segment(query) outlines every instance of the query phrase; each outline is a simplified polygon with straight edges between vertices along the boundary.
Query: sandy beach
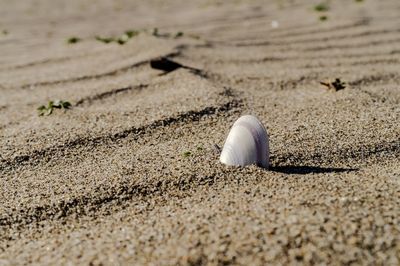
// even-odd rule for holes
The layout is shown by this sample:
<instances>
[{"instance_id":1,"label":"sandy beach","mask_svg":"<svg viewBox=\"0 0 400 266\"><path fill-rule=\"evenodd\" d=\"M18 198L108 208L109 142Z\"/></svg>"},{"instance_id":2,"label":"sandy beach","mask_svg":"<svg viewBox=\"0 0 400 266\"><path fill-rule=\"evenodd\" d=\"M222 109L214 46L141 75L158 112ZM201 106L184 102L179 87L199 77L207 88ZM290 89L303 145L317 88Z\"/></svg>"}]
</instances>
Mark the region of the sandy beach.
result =
<instances>
[{"instance_id":1,"label":"sandy beach","mask_svg":"<svg viewBox=\"0 0 400 266\"><path fill-rule=\"evenodd\" d=\"M320 265L400 265L400 4L398 0L330 1L326 2L291 0L185 1L181 0L117 1L58 0L16 1L0 0L0 265ZM231 127L240 116L253 113L266 126L270 140L270 170L255 166L229 167L219 163L220 150ZM150 61L163 57L185 66L169 72L151 68ZM39 116L37 108L56 100L69 101L70 109L54 109L50 115ZM345 89L328 88L319 82L331 84L336 78L345 84Z\"/></svg>"}]
</instances>

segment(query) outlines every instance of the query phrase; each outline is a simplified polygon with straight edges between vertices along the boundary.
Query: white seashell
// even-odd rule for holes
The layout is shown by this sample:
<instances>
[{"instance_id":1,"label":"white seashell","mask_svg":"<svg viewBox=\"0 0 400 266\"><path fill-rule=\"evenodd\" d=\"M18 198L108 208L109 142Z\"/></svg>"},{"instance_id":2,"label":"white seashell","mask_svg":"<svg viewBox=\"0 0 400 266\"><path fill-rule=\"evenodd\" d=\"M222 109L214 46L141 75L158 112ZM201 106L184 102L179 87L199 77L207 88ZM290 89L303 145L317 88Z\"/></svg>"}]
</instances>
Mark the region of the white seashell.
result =
<instances>
[{"instance_id":1,"label":"white seashell","mask_svg":"<svg viewBox=\"0 0 400 266\"><path fill-rule=\"evenodd\" d=\"M230 131L223 147L219 161L227 165L243 166L252 164L256 164L264 168L268 168L269 164L269 140L267 132L262 124L255 116L250 115L246 115L241 117L235 122Z\"/></svg>"}]
</instances>

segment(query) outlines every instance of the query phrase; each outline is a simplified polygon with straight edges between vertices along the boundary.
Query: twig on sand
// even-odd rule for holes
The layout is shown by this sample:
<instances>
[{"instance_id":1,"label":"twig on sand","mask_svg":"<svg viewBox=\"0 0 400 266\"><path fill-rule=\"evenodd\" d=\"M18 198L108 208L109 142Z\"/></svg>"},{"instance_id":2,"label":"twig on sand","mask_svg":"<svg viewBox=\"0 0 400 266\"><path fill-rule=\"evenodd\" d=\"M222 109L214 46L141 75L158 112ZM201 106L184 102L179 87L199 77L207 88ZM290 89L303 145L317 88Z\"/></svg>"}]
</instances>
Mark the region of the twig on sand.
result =
<instances>
[{"instance_id":1,"label":"twig on sand","mask_svg":"<svg viewBox=\"0 0 400 266\"><path fill-rule=\"evenodd\" d=\"M320 84L325 86L329 89L334 89L332 90L338 91L344 89L346 86L344 82L343 82L338 78L336 78L333 82L331 81L325 81L327 82L321 81Z\"/></svg>"}]
</instances>

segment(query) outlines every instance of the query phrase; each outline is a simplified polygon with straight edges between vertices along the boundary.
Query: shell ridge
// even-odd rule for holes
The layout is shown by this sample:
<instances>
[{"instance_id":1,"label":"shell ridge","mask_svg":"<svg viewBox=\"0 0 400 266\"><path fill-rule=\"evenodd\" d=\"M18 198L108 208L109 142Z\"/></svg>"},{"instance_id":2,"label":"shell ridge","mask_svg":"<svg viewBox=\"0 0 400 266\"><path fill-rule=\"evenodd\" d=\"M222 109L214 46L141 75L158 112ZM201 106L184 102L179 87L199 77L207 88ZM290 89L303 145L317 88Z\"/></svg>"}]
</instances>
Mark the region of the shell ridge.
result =
<instances>
[{"instance_id":1,"label":"shell ridge","mask_svg":"<svg viewBox=\"0 0 400 266\"><path fill-rule=\"evenodd\" d=\"M226 140L220 157L220 161L228 165L239 165L243 166L251 164L256 164L261 167L268 168L269 164L269 136L264 126L255 116L249 115L245 115L236 120L231 128Z\"/></svg>"},{"instance_id":2,"label":"shell ridge","mask_svg":"<svg viewBox=\"0 0 400 266\"><path fill-rule=\"evenodd\" d=\"M265 129L259 121L256 121L258 125L261 125L263 130L264 131L260 131L253 127L255 126L250 123L246 121L242 120L237 122L236 126L242 126L251 133L252 136L255 142L256 148L256 163L258 164L262 161L263 157L263 138L262 133L265 132L266 132Z\"/></svg>"}]
</instances>

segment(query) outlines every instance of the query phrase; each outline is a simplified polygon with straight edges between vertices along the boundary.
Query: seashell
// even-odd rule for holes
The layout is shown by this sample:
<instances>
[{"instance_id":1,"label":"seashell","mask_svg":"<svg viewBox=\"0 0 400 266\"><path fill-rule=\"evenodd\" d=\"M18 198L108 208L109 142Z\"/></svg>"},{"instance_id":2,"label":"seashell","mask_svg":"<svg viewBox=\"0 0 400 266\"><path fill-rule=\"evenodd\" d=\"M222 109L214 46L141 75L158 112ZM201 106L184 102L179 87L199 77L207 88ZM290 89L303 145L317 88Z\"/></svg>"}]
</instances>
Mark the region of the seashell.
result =
<instances>
[{"instance_id":1,"label":"seashell","mask_svg":"<svg viewBox=\"0 0 400 266\"><path fill-rule=\"evenodd\" d=\"M252 164L256 164L264 168L268 168L269 164L269 137L263 125L255 116L250 115L246 115L239 118L233 125L224 144L220 157L220 162L227 165L240 166L244 166Z\"/></svg>"}]
</instances>

